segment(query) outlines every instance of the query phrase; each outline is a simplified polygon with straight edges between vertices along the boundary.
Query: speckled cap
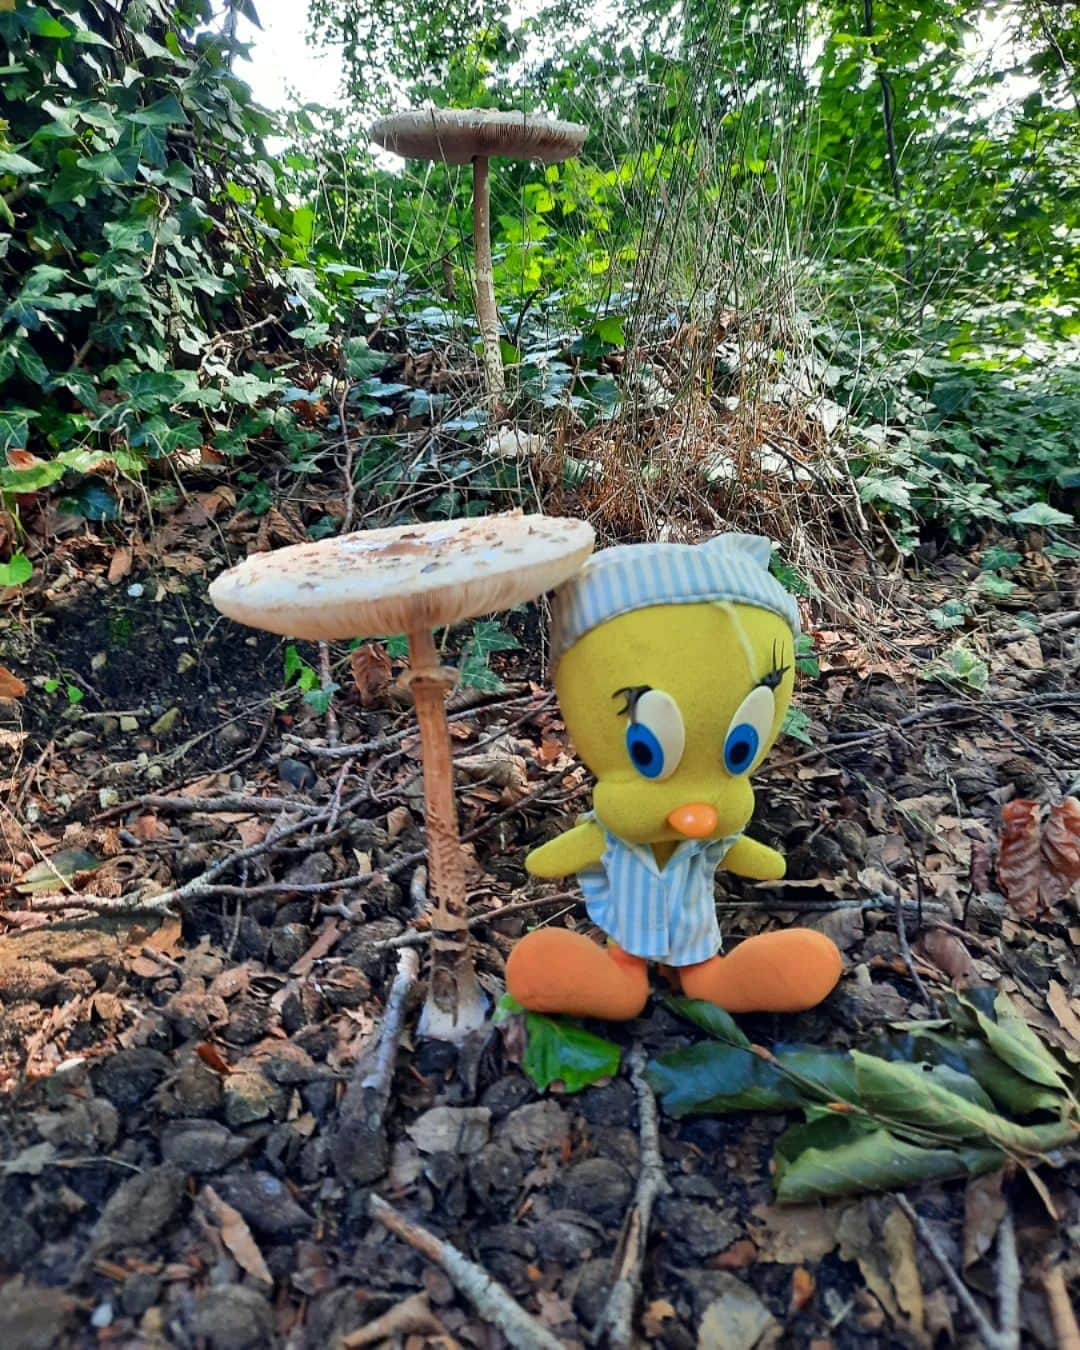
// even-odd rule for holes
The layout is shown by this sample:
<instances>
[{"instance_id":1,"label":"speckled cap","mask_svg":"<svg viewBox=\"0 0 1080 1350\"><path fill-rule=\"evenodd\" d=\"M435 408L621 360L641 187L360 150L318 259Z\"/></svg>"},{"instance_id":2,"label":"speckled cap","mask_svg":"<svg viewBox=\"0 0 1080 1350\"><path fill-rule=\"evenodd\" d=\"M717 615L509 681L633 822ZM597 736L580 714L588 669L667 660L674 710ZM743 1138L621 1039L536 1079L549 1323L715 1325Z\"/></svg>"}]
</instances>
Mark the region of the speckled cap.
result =
<instances>
[{"instance_id":1,"label":"speckled cap","mask_svg":"<svg viewBox=\"0 0 1080 1350\"><path fill-rule=\"evenodd\" d=\"M466 164L477 158L503 157L549 163L563 161L578 154L588 134L588 128L584 125L516 112L481 109L442 109L432 108L402 112L379 119L371 126L370 135L377 144L402 156L455 164Z\"/></svg>"},{"instance_id":2,"label":"speckled cap","mask_svg":"<svg viewBox=\"0 0 1080 1350\"><path fill-rule=\"evenodd\" d=\"M287 636L314 641L415 632L510 608L550 590L575 572L593 549L593 527L578 519L512 514L362 531L254 555L217 577L208 590L216 609L240 623Z\"/></svg>"}]
</instances>

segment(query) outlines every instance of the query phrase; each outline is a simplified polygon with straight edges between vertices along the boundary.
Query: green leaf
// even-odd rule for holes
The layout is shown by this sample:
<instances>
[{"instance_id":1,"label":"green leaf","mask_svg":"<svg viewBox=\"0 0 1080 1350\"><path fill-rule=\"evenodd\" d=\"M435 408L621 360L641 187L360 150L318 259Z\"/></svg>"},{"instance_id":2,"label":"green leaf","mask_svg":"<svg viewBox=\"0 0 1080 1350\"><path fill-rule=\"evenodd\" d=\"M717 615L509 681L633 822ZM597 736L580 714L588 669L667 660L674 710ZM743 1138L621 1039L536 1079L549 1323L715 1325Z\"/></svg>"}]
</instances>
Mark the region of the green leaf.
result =
<instances>
[{"instance_id":1,"label":"green leaf","mask_svg":"<svg viewBox=\"0 0 1080 1350\"><path fill-rule=\"evenodd\" d=\"M813 747L813 740L810 734L811 723L807 714L800 709L789 706L785 711L780 730L780 735L786 735L809 747Z\"/></svg>"},{"instance_id":2,"label":"green leaf","mask_svg":"<svg viewBox=\"0 0 1080 1350\"><path fill-rule=\"evenodd\" d=\"M750 1049L751 1043L728 1012L718 1006L703 1000L695 1000L683 997L665 999L666 1004L672 1011L690 1021L713 1037L743 1049Z\"/></svg>"},{"instance_id":3,"label":"green leaf","mask_svg":"<svg viewBox=\"0 0 1080 1350\"><path fill-rule=\"evenodd\" d=\"M858 1096L861 1103L873 1113L943 1139L991 1141L1000 1147L1027 1153L1038 1153L1039 1144L1033 1128L1017 1124L943 1085L941 1078L928 1066L888 1061L853 1049Z\"/></svg>"},{"instance_id":4,"label":"green leaf","mask_svg":"<svg viewBox=\"0 0 1080 1350\"><path fill-rule=\"evenodd\" d=\"M702 1041L650 1061L646 1071L647 1080L657 1095L666 1114L678 1118L691 1114L720 1114L744 1110L779 1112L800 1108L804 1100L801 1090L773 1065L746 1049L715 1041Z\"/></svg>"},{"instance_id":5,"label":"green leaf","mask_svg":"<svg viewBox=\"0 0 1080 1350\"><path fill-rule=\"evenodd\" d=\"M560 1084L566 1093L575 1093L588 1086L618 1073L621 1061L621 1050L616 1044L590 1033L575 1022L553 1018L527 1011L507 994L500 1002L494 1020L497 1025L513 1015L524 1015L526 1034L526 1049L521 1063L523 1071L540 1090L545 1090L554 1083Z\"/></svg>"},{"instance_id":6,"label":"green leaf","mask_svg":"<svg viewBox=\"0 0 1080 1350\"><path fill-rule=\"evenodd\" d=\"M0 409L0 454L4 454L10 449L21 449L25 447L28 435L30 411L21 409ZM0 486L6 486L3 480L4 471L0 468Z\"/></svg>"},{"instance_id":7,"label":"green leaf","mask_svg":"<svg viewBox=\"0 0 1080 1350\"><path fill-rule=\"evenodd\" d=\"M22 894L32 894L63 889L63 882L78 873L96 869L101 866L102 861L82 848L69 848L58 851L49 858L34 865L19 878L16 890Z\"/></svg>"},{"instance_id":8,"label":"green leaf","mask_svg":"<svg viewBox=\"0 0 1080 1350\"><path fill-rule=\"evenodd\" d=\"M38 6L27 6L16 11L26 31L35 36L62 40L72 36L71 31Z\"/></svg>"},{"instance_id":9,"label":"green leaf","mask_svg":"<svg viewBox=\"0 0 1080 1350\"><path fill-rule=\"evenodd\" d=\"M175 96L169 94L149 106L127 116L127 120L148 127L160 127L178 124L186 124L188 120L183 108Z\"/></svg>"},{"instance_id":10,"label":"green leaf","mask_svg":"<svg viewBox=\"0 0 1080 1350\"><path fill-rule=\"evenodd\" d=\"M15 152L0 150L0 174L9 174L23 176L36 175L46 172L41 166Z\"/></svg>"},{"instance_id":11,"label":"green leaf","mask_svg":"<svg viewBox=\"0 0 1080 1350\"><path fill-rule=\"evenodd\" d=\"M1017 1072L1034 1083L1061 1091L1067 1091L1067 1082L1059 1065L1047 1048L1019 1014L1004 994L1000 994L995 998L993 1007L997 1020L990 1018L971 1001L970 997L960 993L959 1001L973 1013L980 1030L996 1055Z\"/></svg>"},{"instance_id":12,"label":"green leaf","mask_svg":"<svg viewBox=\"0 0 1080 1350\"><path fill-rule=\"evenodd\" d=\"M1009 514L1008 519L1015 524L1049 527L1058 525L1068 526L1076 524L1074 517L1045 503L1039 502Z\"/></svg>"},{"instance_id":13,"label":"green leaf","mask_svg":"<svg viewBox=\"0 0 1080 1350\"><path fill-rule=\"evenodd\" d=\"M996 1148L932 1149L914 1145L880 1128L866 1134L844 1117L847 1133L830 1118L790 1130L777 1142L775 1190L779 1203L793 1204L872 1191L895 1190L924 1181L979 1175L1002 1165L1007 1156ZM813 1142L820 1137L824 1145Z\"/></svg>"},{"instance_id":14,"label":"green leaf","mask_svg":"<svg viewBox=\"0 0 1080 1350\"><path fill-rule=\"evenodd\" d=\"M8 562L0 563L0 587L7 587L19 585L29 579L32 574L33 568L28 558L22 552L14 552Z\"/></svg>"},{"instance_id":15,"label":"green leaf","mask_svg":"<svg viewBox=\"0 0 1080 1350\"><path fill-rule=\"evenodd\" d=\"M1019 552L995 544L988 547L983 552L980 564L982 571L1011 570L1020 564L1022 556Z\"/></svg>"}]
</instances>

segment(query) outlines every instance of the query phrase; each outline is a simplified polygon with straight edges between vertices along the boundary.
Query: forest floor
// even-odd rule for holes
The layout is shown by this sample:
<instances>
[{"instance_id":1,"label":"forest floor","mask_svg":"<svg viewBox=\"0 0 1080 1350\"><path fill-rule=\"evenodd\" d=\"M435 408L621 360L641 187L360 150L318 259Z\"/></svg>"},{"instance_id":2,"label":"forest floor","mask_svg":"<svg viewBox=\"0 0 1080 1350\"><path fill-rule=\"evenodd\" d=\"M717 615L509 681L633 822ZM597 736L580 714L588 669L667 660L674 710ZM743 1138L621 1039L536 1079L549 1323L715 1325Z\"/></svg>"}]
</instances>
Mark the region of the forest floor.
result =
<instances>
[{"instance_id":1,"label":"forest floor","mask_svg":"<svg viewBox=\"0 0 1080 1350\"><path fill-rule=\"evenodd\" d=\"M369 1188L339 1179L332 1150L347 1082L377 1033L407 927L424 924L419 749L394 663L377 653L364 663L365 700L351 684L348 653L335 653L337 738L282 680L282 644L223 622L206 601L206 580L253 546L290 542L304 524L283 507L258 518L236 512L229 488L191 494L149 534L125 544L90 526L57 538L47 569L1 636L0 659L30 687L0 703L5 837L0 953L0 1346L355 1346L400 1335L410 1346L503 1344L441 1269L368 1216ZM985 694L924 678L955 635L936 631L926 613L970 592L979 564L955 554L931 569L898 577L873 629L835 617L814 628L820 673L796 692L811 744L782 739L758 775L754 833L787 853L789 880L767 887L720 875L724 930L732 939L795 920L826 930L846 956L839 989L810 1015L740 1019L752 1041L851 1047L889 1023L926 1016L956 982L996 985L1066 1058L1080 1058L1076 910L1066 905L1025 917L998 896L992 868L1002 805L1016 797L1055 802L1074 785L1080 757L1080 646L1075 572L1028 557L1009 607L1036 615L1029 627L1004 608L986 608L974 634L989 668ZM992 1322L1004 1282L992 1237L1008 1211L1020 1253L1019 1320L1025 1345L1063 1346L1065 1280L1077 1276L1080 1211L1075 1160L1042 1169L1042 1197L1025 1176L923 1185L908 1191L920 1228L888 1193L786 1208L774 1203L769 1159L785 1117L749 1113L659 1120L666 1189L654 1211L636 1329L661 1347L972 1345L974 1323L926 1242L927 1231ZM414 1040L410 1007L387 1120L391 1159L377 1191L488 1270L551 1334L581 1346L601 1315L641 1160L641 1124L628 1071L574 1095L537 1091L519 1067L516 1028L483 1030L458 1048ZM504 693L456 692L452 719L479 969L494 996L513 940L538 922L588 927L577 894L527 880L523 855L587 805L590 781L573 754L545 679L536 618L511 617L523 646L494 658ZM694 1039L659 991L639 1021L596 1031L651 1055ZM145 896L187 886L168 913L107 911L142 882ZM61 894L43 859L68 879Z\"/></svg>"}]
</instances>

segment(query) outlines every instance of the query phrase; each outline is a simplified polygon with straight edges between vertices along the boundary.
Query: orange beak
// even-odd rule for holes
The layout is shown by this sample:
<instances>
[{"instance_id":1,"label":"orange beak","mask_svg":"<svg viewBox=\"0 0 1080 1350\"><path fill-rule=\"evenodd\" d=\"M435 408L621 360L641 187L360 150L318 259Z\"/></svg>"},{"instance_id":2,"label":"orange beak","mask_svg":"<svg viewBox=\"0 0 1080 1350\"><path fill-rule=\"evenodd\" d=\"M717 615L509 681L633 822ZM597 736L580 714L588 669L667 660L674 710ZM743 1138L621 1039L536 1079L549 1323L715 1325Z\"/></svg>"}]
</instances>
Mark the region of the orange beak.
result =
<instances>
[{"instance_id":1,"label":"orange beak","mask_svg":"<svg viewBox=\"0 0 1080 1350\"><path fill-rule=\"evenodd\" d=\"M693 803L675 809L666 817L666 823L679 834L689 838L706 838L716 830L718 823L718 813L712 805L705 803Z\"/></svg>"}]
</instances>

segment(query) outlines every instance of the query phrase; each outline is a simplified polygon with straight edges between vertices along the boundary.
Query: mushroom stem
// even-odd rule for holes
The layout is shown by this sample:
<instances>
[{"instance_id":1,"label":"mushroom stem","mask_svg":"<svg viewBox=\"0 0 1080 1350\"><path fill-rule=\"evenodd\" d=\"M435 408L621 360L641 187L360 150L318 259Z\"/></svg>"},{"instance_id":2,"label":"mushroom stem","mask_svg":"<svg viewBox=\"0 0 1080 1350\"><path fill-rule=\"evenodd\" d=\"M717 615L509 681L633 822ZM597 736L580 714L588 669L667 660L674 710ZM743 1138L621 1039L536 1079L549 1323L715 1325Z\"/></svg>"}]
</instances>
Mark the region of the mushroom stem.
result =
<instances>
[{"instance_id":1,"label":"mushroom stem","mask_svg":"<svg viewBox=\"0 0 1080 1350\"><path fill-rule=\"evenodd\" d=\"M420 630L409 633L411 671L409 678L420 733L431 897L432 962L429 993L421 1024L422 1033L453 1041L475 1029L484 1019L484 1001L476 982L470 947L466 903L464 862L461 850L454 793L451 749L444 700L453 676L440 665L430 630Z\"/></svg>"},{"instance_id":2,"label":"mushroom stem","mask_svg":"<svg viewBox=\"0 0 1080 1350\"><path fill-rule=\"evenodd\" d=\"M474 302L481 335L484 368L490 403L497 406L502 401L505 391L505 384L498 328L498 316L495 302L490 227L489 161L486 157L478 156L473 159L473 224L475 259Z\"/></svg>"}]
</instances>

